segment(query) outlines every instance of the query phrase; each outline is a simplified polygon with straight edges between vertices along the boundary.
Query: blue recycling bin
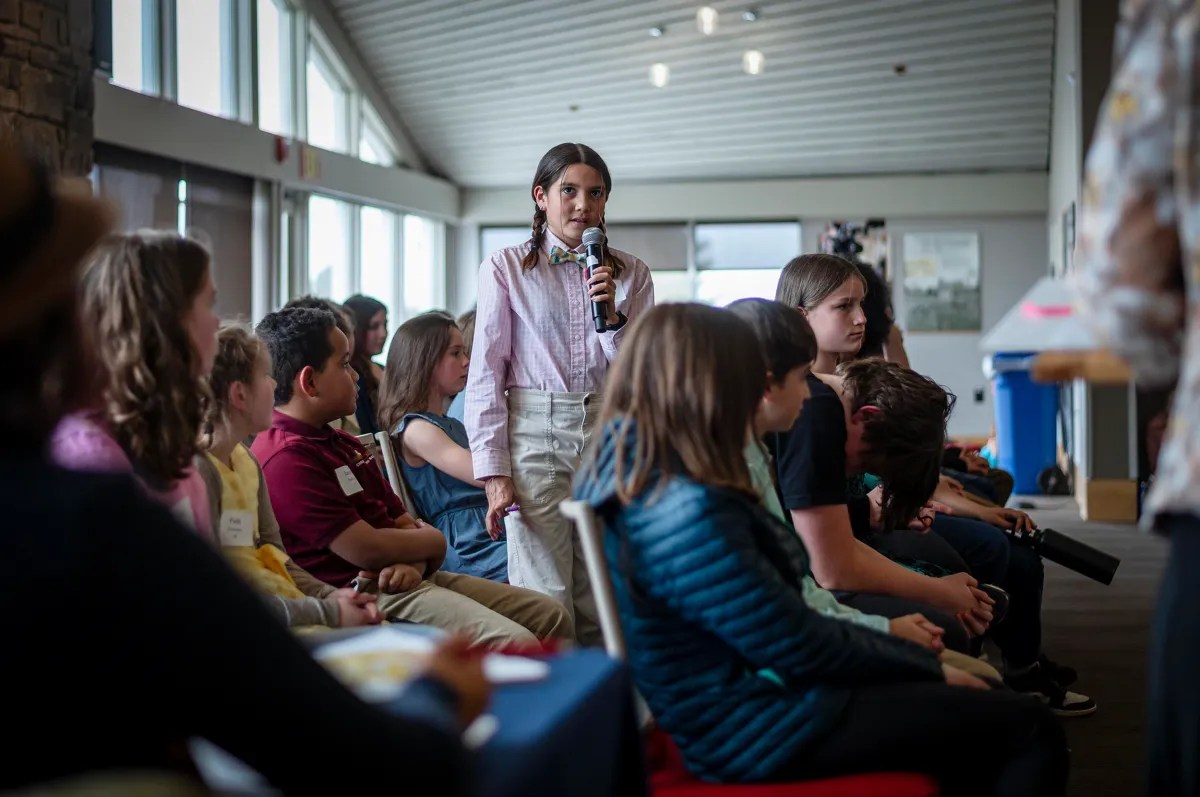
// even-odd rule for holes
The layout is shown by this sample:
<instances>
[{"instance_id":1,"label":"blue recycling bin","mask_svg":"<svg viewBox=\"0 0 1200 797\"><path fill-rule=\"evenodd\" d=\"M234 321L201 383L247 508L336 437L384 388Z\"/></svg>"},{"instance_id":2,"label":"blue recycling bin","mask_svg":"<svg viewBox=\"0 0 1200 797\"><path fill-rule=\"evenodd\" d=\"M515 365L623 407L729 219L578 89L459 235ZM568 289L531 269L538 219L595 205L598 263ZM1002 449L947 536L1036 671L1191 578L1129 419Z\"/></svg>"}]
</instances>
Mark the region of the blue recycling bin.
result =
<instances>
[{"instance_id":1,"label":"blue recycling bin","mask_svg":"<svg viewBox=\"0 0 1200 797\"><path fill-rule=\"evenodd\" d=\"M998 353L992 356L991 369L995 382L995 412L999 467L1014 477L1014 492L1020 494L1039 494L1038 476L1042 470L1056 464L1057 432L1056 425L1059 401L1057 385L1034 383L1030 377L1030 369L1035 355L1031 353Z\"/></svg>"}]
</instances>

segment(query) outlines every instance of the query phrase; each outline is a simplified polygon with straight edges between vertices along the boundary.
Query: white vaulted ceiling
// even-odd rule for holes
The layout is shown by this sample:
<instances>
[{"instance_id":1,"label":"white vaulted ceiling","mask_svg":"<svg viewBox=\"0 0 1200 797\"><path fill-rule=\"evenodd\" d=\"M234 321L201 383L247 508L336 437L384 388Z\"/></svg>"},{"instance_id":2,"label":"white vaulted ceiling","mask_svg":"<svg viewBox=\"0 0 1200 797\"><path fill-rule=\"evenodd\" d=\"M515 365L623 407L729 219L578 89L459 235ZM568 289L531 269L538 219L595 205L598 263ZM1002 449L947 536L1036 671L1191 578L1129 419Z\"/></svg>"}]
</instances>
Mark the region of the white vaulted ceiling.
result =
<instances>
[{"instance_id":1,"label":"white vaulted ceiling","mask_svg":"<svg viewBox=\"0 0 1200 797\"><path fill-rule=\"evenodd\" d=\"M541 153L560 141L584 141L601 152L619 181L676 180L1046 169L1050 134L1054 17L1054 0L793 0L789 2L707 2L720 12L719 30L709 38L696 31L695 12L704 3L669 0L328 0L337 18L432 166L463 186L527 186ZM753 78L741 71L742 52L756 48L765 54L766 72ZM661 90L650 85L647 73L655 61L670 66L670 84ZM746 9L758 11L758 22L742 21ZM653 39L647 31L656 25L666 34Z\"/></svg>"}]
</instances>

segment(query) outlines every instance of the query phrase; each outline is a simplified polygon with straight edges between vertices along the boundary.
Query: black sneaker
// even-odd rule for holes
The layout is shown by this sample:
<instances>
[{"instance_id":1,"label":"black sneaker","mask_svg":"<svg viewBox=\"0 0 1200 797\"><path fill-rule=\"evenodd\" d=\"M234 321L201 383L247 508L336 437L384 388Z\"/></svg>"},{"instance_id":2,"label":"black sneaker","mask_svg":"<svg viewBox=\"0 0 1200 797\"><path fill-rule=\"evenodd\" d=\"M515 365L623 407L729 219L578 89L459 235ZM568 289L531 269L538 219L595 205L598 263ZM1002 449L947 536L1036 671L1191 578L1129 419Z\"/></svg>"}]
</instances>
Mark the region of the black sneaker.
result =
<instances>
[{"instance_id":1,"label":"black sneaker","mask_svg":"<svg viewBox=\"0 0 1200 797\"><path fill-rule=\"evenodd\" d=\"M1023 674L1006 678L1007 685L1016 692L1029 694L1038 698L1048 705L1052 712L1061 717L1076 717L1090 715L1098 709L1095 701L1086 695L1069 691L1054 681L1038 663L1029 671Z\"/></svg>"},{"instance_id":2,"label":"black sneaker","mask_svg":"<svg viewBox=\"0 0 1200 797\"><path fill-rule=\"evenodd\" d=\"M1041 655L1038 660L1040 666L1051 678L1056 683L1060 686L1065 688L1070 686L1076 682L1078 678L1077 671L1073 668L1059 664L1053 661L1047 656Z\"/></svg>"}]
</instances>

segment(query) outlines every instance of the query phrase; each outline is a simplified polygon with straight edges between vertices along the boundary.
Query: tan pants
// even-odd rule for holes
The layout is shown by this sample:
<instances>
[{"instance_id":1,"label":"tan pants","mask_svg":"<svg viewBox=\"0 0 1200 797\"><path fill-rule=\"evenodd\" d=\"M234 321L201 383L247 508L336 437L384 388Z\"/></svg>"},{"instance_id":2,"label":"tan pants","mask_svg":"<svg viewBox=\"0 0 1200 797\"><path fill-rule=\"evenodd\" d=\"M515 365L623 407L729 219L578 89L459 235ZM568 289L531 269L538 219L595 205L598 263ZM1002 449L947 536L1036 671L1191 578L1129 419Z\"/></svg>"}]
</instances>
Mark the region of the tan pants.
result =
<instances>
[{"instance_id":1,"label":"tan pants","mask_svg":"<svg viewBox=\"0 0 1200 797\"><path fill-rule=\"evenodd\" d=\"M575 634L569 614L561 605L546 596L533 591L476 577L439 571L411 591L399 594L378 594L379 608L388 618L406 620L461 633L476 643L490 648L530 644L548 638L573 641Z\"/></svg>"},{"instance_id":2,"label":"tan pants","mask_svg":"<svg viewBox=\"0 0 1200 797\"><path fill-rule=\"evenodd\" d=\"M559 504L571 494L572 478L581 464L583 451L590 441L600 409L601 396L590 393L556 393L519 389L508 390L509 436L512 476L520 509L505 520L510 583L546 594L568 609L580 645L601 645L598 615L576 530L559 512Z\"/></svg>"},{"instance_id":3,"label":"tan pants","mask_svg":"<svg viewBox=\"0 0 1200 797\"><path fill-rule=\"evenodd\" d=\"M941 655L941 661L978 677L988 678L1001 683L1004 679L995 668L981 659L947 649Z\"/></svg>"}]
</instances>

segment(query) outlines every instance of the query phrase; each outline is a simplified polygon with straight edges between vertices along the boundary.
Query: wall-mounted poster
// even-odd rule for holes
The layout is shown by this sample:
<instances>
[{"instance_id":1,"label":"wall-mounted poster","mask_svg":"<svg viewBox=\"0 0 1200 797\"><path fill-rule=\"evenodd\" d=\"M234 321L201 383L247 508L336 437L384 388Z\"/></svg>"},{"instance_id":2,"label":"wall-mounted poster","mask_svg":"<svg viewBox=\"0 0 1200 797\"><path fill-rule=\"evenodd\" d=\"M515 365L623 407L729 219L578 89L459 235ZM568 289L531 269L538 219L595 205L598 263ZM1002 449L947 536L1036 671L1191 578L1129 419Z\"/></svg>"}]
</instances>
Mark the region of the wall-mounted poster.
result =
<instances>
[{"instance_id":1,"label":"wall-mounted poster","mask_svg":"<svg viewBox=\"0 0 1200 797\"><path fill-rule=\"evenodd\" d=\"M909 332L931 331L979 331L981 326L980 261L979 234L972 232L931 232L927 233L908 233L903 236L903 282L906 328Z\"/></svg>"}]
</instances>

